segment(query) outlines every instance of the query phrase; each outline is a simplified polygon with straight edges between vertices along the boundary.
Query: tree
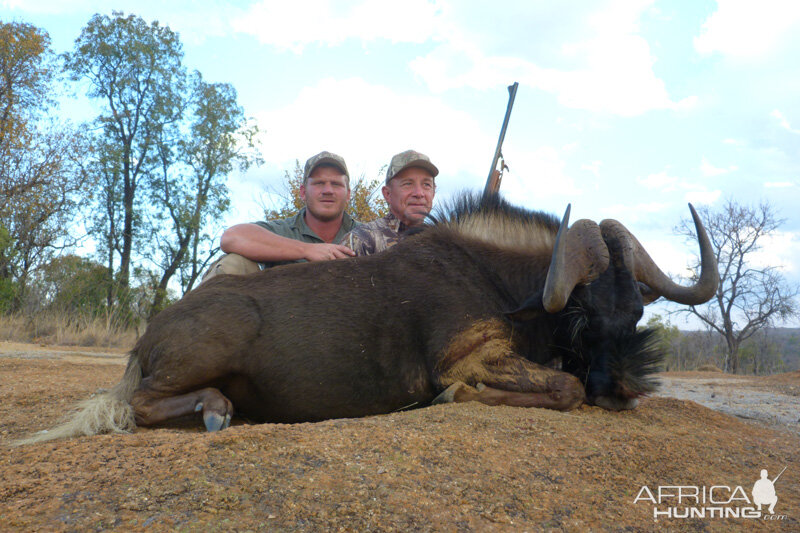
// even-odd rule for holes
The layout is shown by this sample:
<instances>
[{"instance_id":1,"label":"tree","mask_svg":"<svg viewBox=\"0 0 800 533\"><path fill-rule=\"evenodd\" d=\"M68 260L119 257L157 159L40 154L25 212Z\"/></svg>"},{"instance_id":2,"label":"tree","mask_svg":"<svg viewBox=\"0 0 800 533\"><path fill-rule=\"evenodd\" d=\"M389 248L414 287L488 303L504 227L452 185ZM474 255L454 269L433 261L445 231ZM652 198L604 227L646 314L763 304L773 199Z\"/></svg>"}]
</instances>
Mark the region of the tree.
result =
<instances>
[{"instance_id":1,"label":"tree","mask_svg":"<svg viewBox=\"0 0 800 533\"><path fill-rule=\"evenodd\" d=\"M91 83L88 96L104 100L105 110L98 120L108 141L120 159L119 164L121 214L119 283L124 288L128 288L136 234L135 220L141 208L142 195L138 193L141 180L146 177L148 168L153 162L153 152L157 134L167 125L180 119L184 105L183 92L185 81L185 73L182 63L183 51L177 34L155 21L149 25L141 17L114 12L112 17L97 14L92 17L76 41L74 51L64 55L65 63L74 81L87 80ZM117 195L106 195L107 200Z\"/></svg>"},{"instance_id":2,"label":"tree","mask_svg":"<svg viewBox=\"0 0 800 533\"><path fill-rule=\"evenodd\" d=\"M106 288L106 304L109 309L115 304L115 295L119 293L115 278L115 257L122 254L122 234L124 211L122 203L122 163L118 148L114 143L109 143L101 134L94 138L94 157L89 164L89 171L94 177L99 186L95 199L95 205L88 215L87 222L90 234L95 237L98 256L105 262L107 279Z\"/></svg>"},{"instance_id":3,"label":"tree","mask_svg":"<svg viewBox=\"0 0 800 533\"><path fill-rule=\"evenodd\" d=\"M107 274L104 266L91 260L72 254L68 254L61 257L55 258L41 269L37 286L44 307L58 312L70 321L80 318L92 318L100 315L106 308L105 301Z\"/></svg>"},{"instance_id":4,"label":"tree","mask_svg":"<svg viewBox=\"0 0 800 533\"><path fill-rule=\"evenodd\" d=\"M77 240L71 225L86 198L89 180L82 168L88 149L82 136L71 125L53 120L42 120L41 116L53 105L54 82L56 71L47 33L30 25L18 23L0 24L0 151L0 224L7 233L7 241L0 256L0 275L7 296L9 287L14 286L15 301L9 308L16 308L24 296L30 273L48 261L56 251L74 244Z\"/></svg>"},{"instance_id":5,"label":"tree","mask_svg":"<svg viewBox=\"0 0 800 533\"><path fill-rule=\"evenodd\" d=\"M350 182L351 196L347 209L355 219L361 222L368 222L384 216L390 211L383 197L378 195L383 181L378 178L369 178L363 173L358 179ZM300 194L300 187L303 183L303 170L296 159L293 174L285 170L283 189L277 192L271 190L272 196L277 196L278 201L269 206L262 196L261 205L267 220L286 218L295 215L306 205Z\"/></svg>"},{"instance_id":6,"label":"tree","mask_svg":"<svg viewBox=\"0 0 800 533\"><path fill-rule=\"evenodd\" d=\"M667 319L666 323L661 315L655 314L646 323L647 328L655 330L657 337L659 347L665 355L664 368L665 371L686 370L686 363L682 347L683 336L677 327L671 324Z\"/></svg>"},{"instance_id":7,"label":"tree","mask_svg":"<svg viewBox=\"0 0 800 533\"><path fill-rule=\"evenodd\" d=\"M746 367L752 374L759 375L765 375L785 371L786 367L781 353L776 343L771 340L768 330L764 328L742 343L740 350L741 360L741 366Z\"/></svg>"},{"instance_id":8,"label":"tree","mask_svg":"<svg viewBox=\"0 0 800 533\"><path fill-rule=\"evenodd\" d=\"M770 204L763 204L756 208L741 205L729 199L717 213L706 207L698 210L714 249L720 272L720 284L715 298L702 306L693 306L678 312L687 312L697 317L709 328L723 337L725 342L724 370L736 373L740 368L740 348L743 342L778 320L785 320L797 315L796 298L800 290L788 284L776 265L760 267L756 265L754 257L767 237L784 222L776 217ZM686 219L674 231L696 241L694 226ZM695 280L699 273L699 261L693 269Z\"/></svg>"},{"instance_id":9,"label":"tree","mask_svg":"<svg viewBox=\"0 0 800 533\"><path fill-rule=\"evenodd\" d=\"M8 144L15 144L20 131L26 129L29 121L33 120L41 109L52 103L49 92L54 75L53 56L50 46L50 36L41 29L29 24L21 23L0 23L0 152L4 152ZM5 180L0 187L7 187L6 194L10 195L14 182Z\"/></svg>"},{"instance_id":10,"label":"tree","mask_svg":"<svg viewBox=\"0 0 800 533\"><path fill-rule=\"evenodd\" d=\"M195 73L190 108L192 118L188 134L180 137L177 128L161 129L156 148L160 165L152 182L152 196L157 226L167 230L152 233L159 236L156 261L161 268L162 274L157 284L151 314L157 313L163 306L169 282L177 272L181 272L181 285L184 292L188 292L213 256L213 238L202 230L207 223L218 219L230 207L225 178L234 168L244 172L254 163L260 164L261 159L254 150L258 127L249 124L241 107L236 104L236 90L228 84L205 82L199 73Z\"/></svg>"}]
</instances>

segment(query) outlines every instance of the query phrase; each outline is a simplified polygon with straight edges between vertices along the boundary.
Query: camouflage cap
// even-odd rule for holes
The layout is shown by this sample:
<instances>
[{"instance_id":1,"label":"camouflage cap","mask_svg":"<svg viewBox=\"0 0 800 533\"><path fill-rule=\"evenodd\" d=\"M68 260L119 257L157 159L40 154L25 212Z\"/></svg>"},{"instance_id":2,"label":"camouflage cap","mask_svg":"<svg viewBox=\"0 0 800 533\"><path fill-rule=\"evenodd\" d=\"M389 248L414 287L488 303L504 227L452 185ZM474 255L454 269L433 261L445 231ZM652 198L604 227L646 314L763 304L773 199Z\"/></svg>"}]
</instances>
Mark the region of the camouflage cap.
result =
<instances>
[{"instance_id":1,"label":"camouflage cap","mask_svg":"<svg viewBox=\"0 0 800 533\"><path fill-rule=\"evenodd\" d=\"M307 180L315 168L320 165L325 164L331 165L341 170L345 176L350 176L344 160L341 156L327 151L323 151L313 156L306 161L304 172L304 181Z\"/></svg>"},{"instance_id":2,"label":"camouflage cap","mask_svg":"<svg viewBox=\"0 0 800 533\"><path fill-rule=\"evenodd\" d=\"M439 172L438 168L432 164L429 158L423 154L410 149L393 156L386 172L386 178L385 183L388 184L391 179L399 173L409 167L420 167L430 172L434 178Z\"/></svg>"}]
</instances>

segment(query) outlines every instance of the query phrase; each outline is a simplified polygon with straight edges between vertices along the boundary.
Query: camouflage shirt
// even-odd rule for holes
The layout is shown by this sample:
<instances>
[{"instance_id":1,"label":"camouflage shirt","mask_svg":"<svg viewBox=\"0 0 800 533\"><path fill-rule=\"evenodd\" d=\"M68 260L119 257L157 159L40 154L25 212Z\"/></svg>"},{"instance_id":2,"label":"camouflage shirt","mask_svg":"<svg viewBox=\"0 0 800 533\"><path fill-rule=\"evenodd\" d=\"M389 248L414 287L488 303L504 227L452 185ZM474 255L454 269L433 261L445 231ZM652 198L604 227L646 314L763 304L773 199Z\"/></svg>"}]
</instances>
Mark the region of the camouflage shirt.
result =
<instances>
[{"instance_id":1,"label":"camouflage shirt","mask_svg":"<svg viewBox=\"0 0 800 533\"><path fill-rule=\"evenodd\" d=\"M344 237L341 243L355 251L357 256L374 254L383 251L397 243L400 239L407 226L391 213L384 217L368 223L361 224Z\"/></svg>"}]
</instances>

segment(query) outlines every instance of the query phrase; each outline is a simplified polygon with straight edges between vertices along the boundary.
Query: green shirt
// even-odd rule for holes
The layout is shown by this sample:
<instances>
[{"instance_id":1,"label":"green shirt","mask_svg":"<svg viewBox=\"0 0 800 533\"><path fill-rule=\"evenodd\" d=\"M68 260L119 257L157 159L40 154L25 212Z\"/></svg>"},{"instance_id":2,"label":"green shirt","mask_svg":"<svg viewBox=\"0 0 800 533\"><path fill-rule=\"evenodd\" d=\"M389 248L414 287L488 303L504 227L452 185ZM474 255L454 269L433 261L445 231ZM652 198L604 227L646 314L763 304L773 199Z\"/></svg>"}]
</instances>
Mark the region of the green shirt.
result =
<instances>
[{"instance_id":1,"label":"green shirt","mask_svg":"<svg viewBox=\"0 0 800 533\"><path fill-rule=\"evenodd\" d=\"M288 218L268 221L262 221L256 222L256 224L278 235L291 239L309 243L325 243L307 224L305 220L306 208L302 208L296 215ZM347 233L359 225L346 211L343 215L342 225L334 238L333 243L339 244ZM306 262L305 258L293 261L272 262L260 263L265 267L269 267L296 262Z\"/></svg>"}]
</instances>

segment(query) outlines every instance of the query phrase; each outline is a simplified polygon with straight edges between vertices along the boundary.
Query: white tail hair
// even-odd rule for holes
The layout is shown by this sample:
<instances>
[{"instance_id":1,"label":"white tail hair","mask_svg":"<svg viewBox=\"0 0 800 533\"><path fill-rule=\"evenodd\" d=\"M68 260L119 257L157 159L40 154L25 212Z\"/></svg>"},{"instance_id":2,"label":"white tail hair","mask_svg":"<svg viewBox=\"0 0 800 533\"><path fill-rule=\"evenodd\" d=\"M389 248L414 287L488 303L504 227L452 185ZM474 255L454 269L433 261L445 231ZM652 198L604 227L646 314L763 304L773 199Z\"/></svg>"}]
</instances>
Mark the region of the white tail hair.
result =
<instances>
[{"instance_id":1,"label":"white tail hair","mask_svg":"<svg viewBox=\"0 0 800 533\"><path fill-rule=\"evenodd\" d=\"M99 393L77 405L76 411L67 417L65 421L51 429L39 432L29 437L15 441L11 445L18 446L58 439L82 436L88 436L103 433L127 433L136 428L134 412L130 402L136 389L142 380L142 370L137 354L133 351L129 358L127 366L122 380L110 390Z\"/></svg>"}]
</instances>

